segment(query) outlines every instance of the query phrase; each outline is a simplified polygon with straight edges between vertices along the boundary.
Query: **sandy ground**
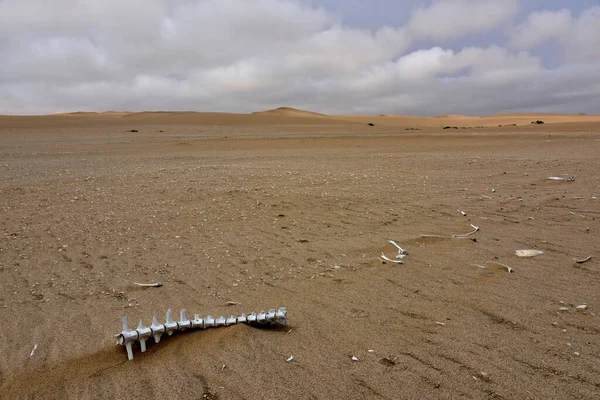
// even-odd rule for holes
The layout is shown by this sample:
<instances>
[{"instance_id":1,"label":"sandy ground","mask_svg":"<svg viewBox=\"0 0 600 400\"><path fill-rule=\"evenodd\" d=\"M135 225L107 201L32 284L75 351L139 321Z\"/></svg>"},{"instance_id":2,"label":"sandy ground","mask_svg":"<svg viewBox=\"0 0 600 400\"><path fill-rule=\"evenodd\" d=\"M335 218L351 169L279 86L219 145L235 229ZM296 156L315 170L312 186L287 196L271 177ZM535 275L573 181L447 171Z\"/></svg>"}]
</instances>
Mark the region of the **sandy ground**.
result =
<instances>
[{"instance_id":1,"label":"sandy ground","mask_svg":"<svg viewBox=\"0 0 600 400\"><path fill-rule=\"evenodd\" d=\"M600 396L600 254L598 247L600 224L600 117L589 116L516 115L479 118L456 116L429 118L390 116L368 117L332 117L284 110L250 115L180 113L80 114L39 117L0 116L0 353L0 398L149 398L238 399L274 398L495 399L591 399ZM124 348L113 342L123 316L149 323L154 311L162 317L167 309L226 316L287 305L290 325L280 329L261 329L244 325L178 334L159 342L127 362ZM403 265L380 262L381 251L393 258L396 253L387 240L394 239L409 250ZM421 233L448 236L470 232L472 223L481 230L468 238L422 238ZM545 253L532 258L518 258L516 249L538 249ZM163 281L161 288L138 288L132 282ZM576 181L549 181L548 176L576 176ZM511 266L514 273L486 260ZM572 259L593 258L579 265ZM529 124L541 118L545 125Z\"/></svg>"}]
</instances>

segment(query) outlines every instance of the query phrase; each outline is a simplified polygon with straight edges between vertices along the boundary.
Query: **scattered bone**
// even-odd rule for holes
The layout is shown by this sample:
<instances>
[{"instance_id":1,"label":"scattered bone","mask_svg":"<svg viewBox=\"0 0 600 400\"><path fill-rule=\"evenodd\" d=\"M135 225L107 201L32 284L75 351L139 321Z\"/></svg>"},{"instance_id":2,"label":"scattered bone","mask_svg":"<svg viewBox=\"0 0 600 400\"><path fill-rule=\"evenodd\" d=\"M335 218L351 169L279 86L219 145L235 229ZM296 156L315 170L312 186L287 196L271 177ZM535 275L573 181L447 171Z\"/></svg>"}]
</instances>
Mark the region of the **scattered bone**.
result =
<instances>
[{"instance_id":1,"label":"scattered bone","mask_svg":"<svg viewBox=\"0 0 600 400\"><path fill-rule=\"evenodd\" d=\"M574 213L575 212L570 212L570 214L580 217L584 219L587 218L583 215Z\"/></svg>"},{"instance_id":2,"label":"scattered bone","mask_svg":"<svg viewBox=\"0 0 600 400\"><path fill-rule=\"evenodd\" d=\"M403 248L394 241L392 240L388 240L388 243L392 244L394 246L398 249L398 256L397 254L396 258L404 258L405 255L408 254L406 250L406 249Z\"/></svg>"},{"instance_id":3,"label":"scattered bone","mask_svg":"<svg viewBox=\"0 0 600 400\"><path fill-rule=\"evenodd\" d=\"M570 308L568 307L561 307L560 306L559 311L569 311Z\"/></svg>"},{"instance_id":4,"label":"scattered bone","mask_svg":"<svg viewBox=\"0 0 600 400\"><path fill-rule=\"evenodd\" d=\"M473 264L473 265L482 269L485 269L486 267L482 265L478 264Z\"/></svg>"},{"instance_id":5,"label":"scattered bone","mask_svg":"<svg viewBox=\"0 0 600 400\"><path fill-rule=\"evenodd\" d=\"M30 353L30 359L33 356L38 346L39 345L35 344L31 352Z\"/></svg>"},{"instance_id":6,"label":"scattered bone","mask_svg":"<svg viewBox=\"0 0 600 400\"><path fill-rule=\"evenodd\" d=\"M445 326L446 324L442 322L436 321L435 323L439 325Z\"/></svg>"},{"instance_id":7,"label":"scattered bone","mask_svg":"<svg viewBox=\"0 0 600 400\"><path fill-rule=\"evenodd\" d=\"M569 182L575 181L576 178L571 176L563 177L551 176L547 178L548 180L561 181L571 181Z\"/></svg>"},{"instance_id":8,"label":"scattered bone","mask_svg":"<svg viewBox=\"0 0 600 400\"><path fill-rule=\"evenodd\" d=\"M518 257L532 257L543 254L544 252L540 250L532 250L528 249L526 250L516 250L515 253Z\"/></svg>"},{"instance_id":9,"label":"scattered bone","mask_svg":"<svg viewBox=\"0 0 600 400\"><path fill-rule=\"evenodd\" d=\"M592 256L590 255L584 259L579 260L574 258L573 260L577 263L581 264L591 260Z\"/></svg>"},{"instance_id":10,"label":"scattered bone","mask_svg":"<svg viewBox=\"0 0 600 400\"><path fill-rule=\"evenodd\" d=\"M451 236L436 235L430 234L421 234L420 236L424 238L447 238L464 239L468 239L472 240L476 240L468 237L472 235L479 231L479 227L476 226L472 224L469 225L474 229L474 230L465 234L455 234Z\"/></svg>"},{"instance_id":11,"label":"scattered bone","mask_svg":"<svg viewBox=\"0 0 600 400\"><path fill-rule=\"evenodd\" d=\"M241 303L240 302L232 301L228 301L227 304L230 305L241 305Z\"/></svg>"},{"instance_id":12,"label":"scattered bone","mask_svg":"<svg viewBox=\"0 0 600 400\"><path fill-rule=\"evenodd\" d=\"M399 260L395 260L391 259L388 257L382 252L380 259L385 262L386 261L399 264L403 264L403 261Z\"/></svg>"},{"instance_id":13,"label":"scattered bone","mask_svg":"<svg viewBox=\"0 0 600 400\"><path fill-rule=\"evenodd\" d=\"M479 227L476 226L472 224L469 225L474 229L474 230L465 234L455 234L451 236L454 238L467 237L474 234L479 231Z\"/></svg>"},{"instance_id":14,"label":"scattered bone","mask_svg":"<svg viewBox=\"0 0 600 400\"><path fill-rule=\"evenodd\" d=\"M434 235L432 234L421 234L420 236L424 238L451 238L451 236Z\"/></svg>"},{"instance_id":15,"label":"scattered bone","mask_svg":"<svg viewBox=\"0 0 600 400\"><path fill-rule=\"evenodd\" d=\"M480 196L486 199L492 199L492 197L486 195L480 194Z\"/></svg>"},{"instance_id":16,"label":"scattered bone","mask_svg":"<svg viewBox=\"0 0 600 400\"><path fill-rule=\"evenodd\" d=\"M429 234L421 234L420 237L425 238L434 238L453 239L467 239L475 242L478 241L474 238L472 238L464 236L448 236Z\"/></svg>"},{"instance_id":17,"label":"scattered bone","mask_svg":"<svg viewBox=\"0 0 600 400\"><path fill-rule=\"evenodd\" d=\"M392 244L394 246L398 249L398 253L395 258L398 260L404 259L408 253L407 253L406 249L403 248L394 241L392 240L388 240L388 243Z\"/></svg>"},{"instance_id":18,"label":"scattered bone","mask_svg":"<svg viewBox=\"0 0 600 400\"><path fill-rule=\"evenodd\" d=\"M359 361L357 357L353 356L352 355L351 360L357 362L355 361Z\"/></svg>"},{"instance_id":19,"label":"scattered bone","mask_svg":"<svg viewBox=\"0 0 600 400\"><path fill-rule=\"evenodd\" d=\"M150 283L141 283L133 282L133 284L138 286L145 287L160 287L164 284L162 282Z\"/></svg>"},{"instance_id":20,"label":"scattered bone","mask_svg":"<svg viewBox=\"0 0 600 400\"><path fill-rule=\"evenodd\" d=\"M582 305L580 305L576 306L576 309L581 310L586 310L588 307L588 305L584 304Z\"/></svg>"},{"instance_id":21,"label":"scattered bone","mask_svg":"<svg viewBox=\"0 0 600 400\"><path fill-rule=\"evenodd\" d=\"M512 267L509 266L498 262L492 261L487 261L483 264L490 263L495 264L505 268L507 269L508 273L512 273L513 271Z\"/></svg>"},{"instance_id":22,"label":"scattered bone","mask_svg":"<svg viewBox=\"0 0 600 400\"><path fill-rule=\"evenodd\" d=\"M289 363L293 361L294 357L292 354L290 357L286 359L286 363L287 362Z\"/></svg>"},{"instance_id":23,"label":"scattered bone","mask_svg":"<svg viewBox=\"0 0 600 400\"><path fill-rule=\"evenodd\" d=\"M466 216L467 216L467 213L465 211L461 210L457 210L461 215Z\"/></svg>"}]
</instances>

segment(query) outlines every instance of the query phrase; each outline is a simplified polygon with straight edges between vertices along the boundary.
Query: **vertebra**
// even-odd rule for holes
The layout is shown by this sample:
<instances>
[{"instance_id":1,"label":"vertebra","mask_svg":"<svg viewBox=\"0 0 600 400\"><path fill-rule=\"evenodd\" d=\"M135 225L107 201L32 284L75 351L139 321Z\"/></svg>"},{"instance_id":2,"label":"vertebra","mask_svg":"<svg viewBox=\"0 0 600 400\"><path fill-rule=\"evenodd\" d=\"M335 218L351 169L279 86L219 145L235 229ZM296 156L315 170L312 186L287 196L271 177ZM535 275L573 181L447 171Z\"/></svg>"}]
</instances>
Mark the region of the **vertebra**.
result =
<instances>
[{"instance_id":1,"label":"vertebra","mask_svg":"<svg viewBox=\"0 0 600 400\"><path fill-rule=\"evenodd\" d=\"M180 320L177 322L172 320L172 312L170 308L167 312L165 324L159 324L157 320L156 313L153 317L152 325L149 327L145 327L141 320L135 330L128 329L128 316L122 318L122 332L114 336L117 340L117 345L125 345L129 361L133 359L133 353L132 344L136 341L140 341L140 347L142 352L146 352L146 341L152 336L157 344L164 333L171 335L175 332L190 329L204 329L215 327L228 326L243 323L251 325L279 324L283 325L287 323L287 311L285 307L282 307L277 310L272 309L268 312L260 311L259 313L243 314L239 316L221 317L215 319L210 315L204 318L200 318L198 314L194 314L194 319L190 320L186 318L184 308L180 312Z\"/></svg>"}]
</instances>

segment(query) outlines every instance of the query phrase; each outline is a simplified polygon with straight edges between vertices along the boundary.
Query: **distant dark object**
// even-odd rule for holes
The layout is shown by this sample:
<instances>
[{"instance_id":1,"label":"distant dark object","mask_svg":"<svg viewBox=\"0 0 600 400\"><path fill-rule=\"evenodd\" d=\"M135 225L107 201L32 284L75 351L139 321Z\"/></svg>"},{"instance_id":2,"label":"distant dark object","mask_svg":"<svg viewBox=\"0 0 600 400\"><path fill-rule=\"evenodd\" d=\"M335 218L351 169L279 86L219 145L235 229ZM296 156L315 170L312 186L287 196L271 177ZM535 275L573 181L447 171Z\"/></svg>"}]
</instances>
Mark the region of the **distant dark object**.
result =
<instances>
[{"instance_id":1,"label":"distant dark object","mask_svg":"<svg viewBox=\"0 0 600 400\"><path fill-rule=\"evenodd\" d=\"M516 127L518 125L516 124L512 124L510 125Z\"/></svg>"},{"instance_id":2,"label":"distant dark object","mask_svg":"<svg viewBox=\"0 0 600 400\"><path fill-rule=\"evenodd\" d=\"M418 128L414 128L410 127L412 128L405 128L406 131L418 131L422 129Z\"/></svg>"},{"instance_id":3,"label":"distant dark object","mask_svg":"<svg viewBox=\"0 0 600 400\"><path fill-rule=\"evenodd\" d=\"M163 130L159 130L160 134L161 133L165 132Z\"/></svg>"},{"instance_id":4,"label":"distant dark object","mask_svg":"<svg viewBox=\"0 0 600 400\"><path fill-rule=\"evenodd\" d=\"M131 130L129 131L131 132L138 132L138 130L133 129Z\"/></svg>"},{"instance_id":5,"label":"distant dark object","mask_svg":"<svg viewBox=\"0 0 600 400\"><path fill-rule=\"evenodd\" d=\"M368 126L374 126L374 124L372 123L368 123Z\"/></svg>"},{"instance_id":6,"label":"distant dark object","mask_svg":"<svg viewBox=\"0 0 600 400\"><path fill-rule=\"evenodd\" d=\"M442 129L458 129L458 127L454 126L446 126Z\"/></svg>"},{"instance_id":7,"label":"distant dark object","mask_svg":"<svg viewBox=\"0 0 600 400\"><path fill-rule=\"evenodd\" d=\"M531 122L531 124L544 124L544 122L540 120L535 121Z\"/></svg>"}]
</instances>

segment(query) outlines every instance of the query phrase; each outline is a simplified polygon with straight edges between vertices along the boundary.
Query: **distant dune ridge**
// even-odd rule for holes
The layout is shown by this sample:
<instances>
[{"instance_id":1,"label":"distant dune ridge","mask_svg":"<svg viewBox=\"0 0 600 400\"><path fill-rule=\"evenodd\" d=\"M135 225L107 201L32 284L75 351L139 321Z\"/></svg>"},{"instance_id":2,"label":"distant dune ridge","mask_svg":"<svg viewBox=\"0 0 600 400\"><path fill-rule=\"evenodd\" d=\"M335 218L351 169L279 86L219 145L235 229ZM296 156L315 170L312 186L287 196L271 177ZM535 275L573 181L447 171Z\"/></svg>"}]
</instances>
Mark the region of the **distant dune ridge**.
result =
<instances>
[{"instance_id":1,"label":"distant dune ridge","mask_svg":"<svg viewBox=\"0 0 600 400\"><path fill-rule=\"evenodd\" d=\"M269 115L290 116L315 117L327 117L327 115L315 112L303 110L298 109L290 107L279 107L279 108L263 111L255 112L251 115Z\"/></svg>"},{"instance_id":2,"label":"distant dune ridge","mask_svg":"<svg viewBox=\"0 0 600 400\"><path fill-rule=\"evenodd\" d=\"M63 123L72 124L106 124L111 125L132 124L145 125L149 124L166 125L270 125L310 125L314 126L341 125L373 125L380 128L427 129L442 128L446 126L461 128L492 128L502 126L526 126L540 119L544 124L587 123L600 123L600 115L531 113L517 113L486 116L471 116L456 114L449 114L427 117L388 114L376 115L328 115L316 112L289 107L279 107L279 108L245 114L221 112L171 111L122 112L118 111L94 112L81 111L48 115L32 116L16 116L0 115L0 126L11 127L33 127L58 126Z\"/></svg>"}]
</instances>

